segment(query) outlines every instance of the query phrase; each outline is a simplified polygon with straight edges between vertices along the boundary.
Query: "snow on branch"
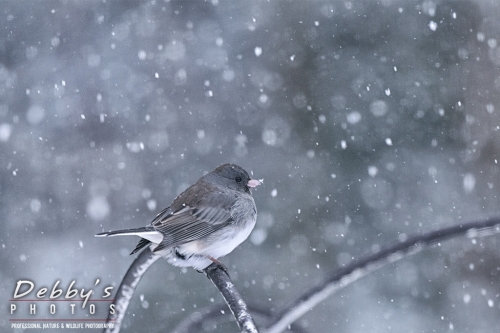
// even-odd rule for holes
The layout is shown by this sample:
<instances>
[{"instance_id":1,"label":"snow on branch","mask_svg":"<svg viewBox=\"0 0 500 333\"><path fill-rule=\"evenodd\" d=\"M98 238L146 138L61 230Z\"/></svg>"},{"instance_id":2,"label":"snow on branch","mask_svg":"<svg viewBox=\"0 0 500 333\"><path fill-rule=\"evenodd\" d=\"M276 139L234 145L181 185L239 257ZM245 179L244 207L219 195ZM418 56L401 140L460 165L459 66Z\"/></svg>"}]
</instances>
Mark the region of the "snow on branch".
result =
<instances>
[{"instance_id":1,"label":"snow on branch","mask_svg":"<svg viewBox=\"0 0 500 333\"><path fill-rule=\"evenodd\" d=\"M416 253L439 242L459 236L465 236L472 238L492 235L500 232L500 217L479 221L461 224L418 235L408 236L400 236L398 241L392 244L382 247L377 251L366 254L330 275L320 284L310 289L278 314L273 324L268 326L264 331L266 333L280 333L287 329L288 326L334 293L366 275L384 266Z\"/></svg>"},{"instance_id":2,"label":"snow on branch","mask_svg":"<svg viewBox=\"0 0 500 333\"><path fill-rule=\"evenodd\" d=\"M411 236L401 235L397 242L384 246L377 250L364 255L332 273L323 282L307 291L271 319L271 323L266 326L265 333L280 333L292 326L296 320L334 293L370 273L384 266L409 256L442 241L461 236L472 238L487 236L500 233L500 218L491 218L485 220L455 225L426 233ZM115 321L115 328L103 331L107 333L118 333L127 307L138 283L146 271L159 257L146 248L134 261L127 272L118 290L115 300L117 314L108 316L108 321ZM242 332L248 333L258 331L245 303L226 272L219 266L212 264L203 271L219 290L233 314ZM174 332L189 332L191 328L210 318L216 317L215 312L220 314L221 308L219 304L208 310L195 313L186 319L176 328ZM266 311L261 310L263 317L270 317Z\"/></svg>"},{"instance_id":3,"label":"snow on branch","mask_svg":"<svg viewBox=\"0 0 500 333\"><path fill-rule=\"evenodd\" d=\"M148 247L140 253L132 263L126 273L116 293L114 302L116 310L114 314L108 314L107 322L114 323L113 328L104 329L102 333L119 333L122 322L131 299L139 282L149 267L162 256L153 254ZM256 326L249 312L246 304L225 271L219 266L212 264L203 270L207 276L219 290L233 314L240 328L241 332L248 333L258 333Z\"/></svg>"},{"instance_id":4,"label":"snow on branch","mask_svg":"<svg viewBox=\"0 0 500 333\"><path fill-rule=\"evenodd\" d=\"M116 293L114 302L116 310L114 314L108 314L107 322L114 323L113 328L107 328L102 331L105 333L118 333L120 330L121 324L131 299L139 282L149 267L161 257L161 256L152 253L148 247L138 255L129 268L124 276Z\"/></svg>"},{"instance_id":5,"label":"snow on branch","mask_svg":"<svg viewBox=\"0 0 500 333\"><path fill-rule=\"evenodd\" d=\"M248 310L248 308L245 302L232 282L228 274L219 266L214 263L203 270L207 276L219 290L236 320L241 331L247 333L257 333L258 331L256 326Z\"/></svg>"},{"instance_id":6,"label":"snow on branch","mask_svg":"<svg viewBox=\"0 0 500 333\"><path fill-rule=\"evenodd\" d=\"M226 323L228 318L228 314L226 311L227 305L222 303L220 304L216 304L199 309L200 308L183 318L171 332L172 333L184 333L201 332L204 326L208 323L210 328L212 323L216 325L219 323ZM249 304L248 309L254 318L258 318L261 322L270 323L274 318L271 311L260 306L253 306ZM297 333L307 333L306 329L296 323L292 323L290 326L290 331Z\"/></svg>"}]
</instances>

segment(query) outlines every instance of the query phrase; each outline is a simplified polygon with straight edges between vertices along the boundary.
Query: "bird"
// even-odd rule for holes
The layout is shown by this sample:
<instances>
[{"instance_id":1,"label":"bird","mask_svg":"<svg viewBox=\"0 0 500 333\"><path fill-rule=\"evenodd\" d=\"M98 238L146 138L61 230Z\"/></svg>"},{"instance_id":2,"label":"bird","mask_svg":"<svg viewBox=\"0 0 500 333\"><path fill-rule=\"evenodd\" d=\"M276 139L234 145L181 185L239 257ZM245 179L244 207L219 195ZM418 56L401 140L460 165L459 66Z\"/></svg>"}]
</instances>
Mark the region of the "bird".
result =
<instances>
[{"instance_id":1,"label":"bird","mask_svg":"<svg viewBox=\"0 0 500 333\"><path fill-rule=\"evenodd\" d=\"M248 238L256 223L257 215L256 206L250 190L261 184L263 180L252 179L242 167L228 163L219 166L209 173L203 176L174 199L170 206L162 210L147 227L101 232L94 236L99 237L134 235L142 237L130 255L134 254L149 245L152 252L163 256L170 264L180 267L191 267L200 272L213 263L222 268L227 274L227 268L217 259L230 253L239 245Z\"/></svg>"}]
</instances>

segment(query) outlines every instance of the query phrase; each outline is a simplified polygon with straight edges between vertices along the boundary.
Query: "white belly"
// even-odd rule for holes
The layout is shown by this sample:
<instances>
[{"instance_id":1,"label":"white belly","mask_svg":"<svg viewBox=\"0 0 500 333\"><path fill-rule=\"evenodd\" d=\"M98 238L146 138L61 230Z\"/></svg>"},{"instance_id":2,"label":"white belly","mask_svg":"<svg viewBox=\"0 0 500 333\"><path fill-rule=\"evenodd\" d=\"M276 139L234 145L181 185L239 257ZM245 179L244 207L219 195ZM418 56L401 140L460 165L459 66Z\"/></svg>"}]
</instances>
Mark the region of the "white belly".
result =
<instances>
[{"instance_id":1,"label":"white belly","mask_svg":"<svg viewBox=\"0 0 500 333\"><path fill-rule=\"evenodd\" d=\"M230 253L239 245L248 238L255 225L255 220L251 223L247 223L245 227L243 228L233 226L224 228L214 233L203 239L194 241L177 246L177 251L181 254L186 256L185 261L179 258L174 254L174 249L170 249L168 254L166 254L167 260L173 265L183 267L192 267L198 270L202 270L211 264L212 262L208 257L217 259Z\"/></svg>"}]
</instances>

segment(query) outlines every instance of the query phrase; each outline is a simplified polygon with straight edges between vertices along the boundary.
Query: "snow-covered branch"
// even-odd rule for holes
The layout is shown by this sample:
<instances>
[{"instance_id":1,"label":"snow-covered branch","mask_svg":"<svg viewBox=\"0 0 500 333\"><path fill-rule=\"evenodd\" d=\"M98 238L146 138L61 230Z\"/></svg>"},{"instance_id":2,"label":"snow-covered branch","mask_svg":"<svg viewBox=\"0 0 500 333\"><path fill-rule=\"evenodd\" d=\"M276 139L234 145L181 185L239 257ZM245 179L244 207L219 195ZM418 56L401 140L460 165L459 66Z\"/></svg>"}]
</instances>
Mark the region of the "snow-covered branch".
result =
<instances>
[{"instance_id":1,"label":"snow-covered branch","mask_svg":"<svg viewBox=\"0 0 500 333\"><path fill-rule=\"evenodd\" d=\"M177 333L184 333L201 332L206 324L208 320L215 325L219 323L227 323L229 314L224 310L228 309L226 304L221 303L217 305L208 306L204 308L200 308L183 318L172 331L165 330L166 332ZM270 309L265 309L260 306L253 306L249 303L248 308L253 317L257 320L264 323L272 323L274 318ZM295 333L305 333L309 331L296 323L292 323L290 326L290 330Z\"/></svg>"},{"instance_id":2,"label":"snow-covered branch","mask_svg":"<svg viewBox=\"0 0 500 333\"><path fill-rule=\"evenodd\" d=\"M109 314L107 321L114 323L113 328L104 329L103 333L119 333L122 322L131 299L139 282L149 267L161 257L161 256L152 253L150 249L146 247L136 258L132 263L126 273L116 293L114 302L116 310L114 314ZM249 312L246 304L225 271L213 263L203 271L219 290L233 314L242 332L249 333L258 332L255 324Z\"/></svg>"},{"instance_id":3,"label":"snow-covered branch","mask_svg":"<svg viewBox=\"0 0 500 333\"><path fill-rule=\"evenodd\" d=\"M257 328L245 302L235 287L227 273L219 266L214 263L203 270L207 276L219 290L235 318L241 331L247 333L254 333L258 332Z\"/></svg>"},{"instance_id":4,"label":"snow-covered branch","mask_svg":"<svg viewBox=\"0 0 500 333\"><path fill-rule=\"evenodd\" d=\"M306 292L300 297L279 313L273 324L267 327L264 333L279 333L284 331L288 326L328 297L334 293L366 275L386 265L394 262L416 253L439 242L459 236L465 236L472 238L495 234L500 232L500 218L496 217L480 221L472 222L444 228L439 230L412 236L400 236L397 242L383 247L377 251L369 253L352 262L348 265L338 270L325 279L322 283Z\"/></svg>"},{"instance_id":5,"label":"snow-covered branch","mask_svg":"<svg viewBox=\"0 0 500 333\"><path fill-rule=\"evenodd\" d=\"M398 241L362 256L348 265L335 271L321 283L304 293L272 319L270 324L265 328L265 333L278 333L282 332L292 325L296 320L334 293L362 277L382 267L411 255L442 241L460 236L465 236L472 238L492 235L500 232L500 218L491 218L485 220L461 224L422 234L410 236L401 235ZM245 302L224 270L213 263L203 271L219 290L233 314L242 332L258 332L257 328ZM150 250L146 248L135 260L127 272L118 290L115 302L117 309L117 313L107 319L116 321L114 329L105 331L107 333L118 333L121 323L136 286L145 272L159 257L152 254ZM205 320L219 315L221 310L220 304L202 313L198 312L185 320L177 328L174 332L189 332L191 328ZM269 318L269 314L261 310L263 316Z\"/></svg>"},{"instance_id":6,"label":"snow-covered branch","mask_svg":"<svg viewBox=\"0 0 500 333\"><path fill-rule=\"evenodd\" d=\"M113 322L114 324L112 329L110 328L104 329L103 333L118 333L120 330L121 324L133 294L139 282L149 267L161 257L161 256L152 253L150 249L148 248L139 254L129 267L116 293L114 302L116 310L114 314L109 314L106 322Z\"/></svg>"}]
</instances>

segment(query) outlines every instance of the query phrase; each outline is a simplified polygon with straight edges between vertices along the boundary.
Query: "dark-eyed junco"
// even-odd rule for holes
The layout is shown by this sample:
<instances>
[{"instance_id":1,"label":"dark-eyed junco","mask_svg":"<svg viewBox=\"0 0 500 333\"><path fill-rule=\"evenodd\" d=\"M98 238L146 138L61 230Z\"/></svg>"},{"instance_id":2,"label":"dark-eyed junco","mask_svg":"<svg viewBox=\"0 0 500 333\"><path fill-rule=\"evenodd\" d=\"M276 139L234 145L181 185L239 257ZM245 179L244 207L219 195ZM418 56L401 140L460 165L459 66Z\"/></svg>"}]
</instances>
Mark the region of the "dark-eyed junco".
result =
<instances>
[{"instance_id":1,"label":"dark-eyed junco","mask_svg":"<svg viewBox=\"0 0 500 333\"><path fill-rule=\"evenodd\" d=\"M250 189L259 185L261 181L250 178L247 172L242 168L233 164L223 164L201 178L177 197L170 206L159 213L153 220L149 226L140 228L105 232L97 234L98 237L123 235L138 235L141 239L131 254L135 253L150 243L152 251L165 257L172 265L184 267L192 267L198 270L204 269L213 262L220 264L217 259L230 253L249 236L256 223L257 210Z\"/></svg>"}]
</instances>

